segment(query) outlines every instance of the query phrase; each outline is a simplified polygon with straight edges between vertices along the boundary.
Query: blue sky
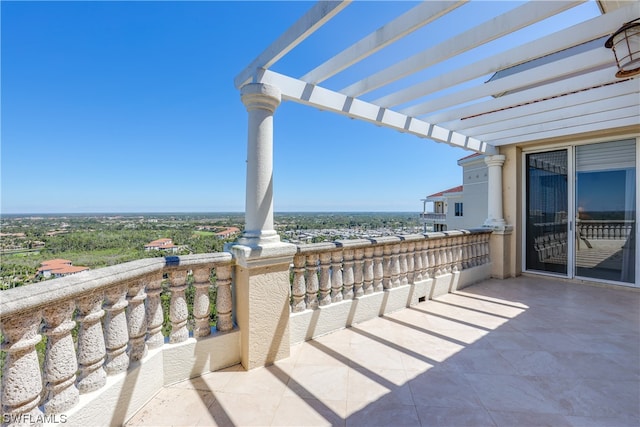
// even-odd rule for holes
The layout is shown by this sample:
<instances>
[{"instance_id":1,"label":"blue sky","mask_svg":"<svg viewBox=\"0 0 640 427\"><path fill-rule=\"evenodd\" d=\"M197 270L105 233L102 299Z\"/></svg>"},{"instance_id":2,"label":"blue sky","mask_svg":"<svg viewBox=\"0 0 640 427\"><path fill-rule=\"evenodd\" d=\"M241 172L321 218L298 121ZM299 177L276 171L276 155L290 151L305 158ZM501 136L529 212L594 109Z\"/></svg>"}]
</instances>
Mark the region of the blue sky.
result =
<instances>
[{"instance_id":1,"label":"blue sky","mask_svg":"<svg viewBox=\"0 0 640 427\"><path fill-rule=\"evenodd\" d=\"M1 2L2 71L1 118L1 213L134 212L207 212L244 210L247 116L232 78L314 4L306 2ZM276 110L274 138L275 211L419 211L422 197L461 184L462 176L456 160L471 153L286 101ZM355 33L341 33L339 42L351 42L379 27L391 14L398 15L413 5L405 2L362 3L353 14L341 14L334 25L347 22ZM330 48L330 36L300 52L293 52L277 65L296 75L298 67L303 73L325 60ZM326 82L337 87L350 82L347 74ZM484 2L483 9L510 7L506 2Z\"/></svg>"}]
</instances>

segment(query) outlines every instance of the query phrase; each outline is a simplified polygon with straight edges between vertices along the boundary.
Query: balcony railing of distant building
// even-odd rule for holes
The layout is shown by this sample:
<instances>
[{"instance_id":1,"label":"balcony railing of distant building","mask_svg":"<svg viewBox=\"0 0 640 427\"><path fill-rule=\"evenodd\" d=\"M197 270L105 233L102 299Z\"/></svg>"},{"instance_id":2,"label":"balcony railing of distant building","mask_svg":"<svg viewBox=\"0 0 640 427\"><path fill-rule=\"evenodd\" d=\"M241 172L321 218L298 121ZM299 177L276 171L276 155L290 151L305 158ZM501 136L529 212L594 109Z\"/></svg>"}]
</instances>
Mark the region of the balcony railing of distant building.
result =
<instances>
[{"instance_id":1,"label":"balcony railing of distant building","mask_svg":"<svg viewBox=\"0 0 640 427\"><path fill-rule=\"evenodd\" d=\"M420 218L426 221L439 222L446 221L446 214L444 213L426 212L424 212L420 214Z\"/></svg>"},{"instance_id":2,"label":"balcony railing of distant building","mask_svg":"<svg viewBox=\"0 0 640 427\"><path fill-rule=\"evenodd\" d=\"M121 425L165 385L240 363L242 348L241 332L234 323L233 295L236 291L232 272L236 265L231 253L220 253L143 259L4 291L0 303L0 323L2 335L2 408L4 422L10 425L63 413L68 426L95 424L95 416L103 417L100 423ZM298 342L414 304L421 299L434 297L490 276L489 245L490 229L479 229L352 240L298 246L290 270L291 286L290 342ZM213 316L216 321L215 329L209 325Z\"/></svg>"}]
</instances>

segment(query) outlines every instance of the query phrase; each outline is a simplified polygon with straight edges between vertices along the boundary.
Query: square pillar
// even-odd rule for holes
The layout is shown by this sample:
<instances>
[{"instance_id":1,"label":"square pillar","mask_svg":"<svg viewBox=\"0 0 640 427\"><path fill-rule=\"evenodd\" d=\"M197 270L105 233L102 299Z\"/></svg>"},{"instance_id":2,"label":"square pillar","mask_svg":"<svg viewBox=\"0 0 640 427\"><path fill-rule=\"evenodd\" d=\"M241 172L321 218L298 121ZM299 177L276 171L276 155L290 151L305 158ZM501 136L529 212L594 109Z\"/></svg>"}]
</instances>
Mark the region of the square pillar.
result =
<instances>
[{"instance_id":1,"label":"square pillar","mask_svg":"<svg viewBox=\"0 0 640 427\"><path fill-rule=\"evenodd\" d=\"M241 362L244 368L248 370L272 364L278 360L288 358L290 354L289 318L290 312L290 266L297 248L293 244L279 243L261 247L250 247L242 245L235 245L230 248L236 259L235 276L236 321L241 332Z\"/></svg>"}]
</instances>

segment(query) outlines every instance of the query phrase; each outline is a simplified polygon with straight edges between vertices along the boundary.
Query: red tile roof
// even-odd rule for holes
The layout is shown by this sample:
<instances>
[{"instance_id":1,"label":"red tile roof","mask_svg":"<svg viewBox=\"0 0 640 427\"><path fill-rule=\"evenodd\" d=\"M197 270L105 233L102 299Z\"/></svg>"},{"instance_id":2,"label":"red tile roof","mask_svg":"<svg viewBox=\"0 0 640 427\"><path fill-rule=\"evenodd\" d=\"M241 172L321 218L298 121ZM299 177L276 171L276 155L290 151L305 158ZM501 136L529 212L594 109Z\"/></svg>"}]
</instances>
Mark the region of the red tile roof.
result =
<instances>
[{"instance_id":1,"label":"red tile roof","mask_svg":"<svg viewBox=\"0 0 640 427\"><path fill-rule=\"evenodd\" d=\"M443 194L451 193L462 192L463 190L463 185L461 185L437 193L427 196L428 198L431 197L439 197L445 195Z\"/></svg>"}]
</instances>

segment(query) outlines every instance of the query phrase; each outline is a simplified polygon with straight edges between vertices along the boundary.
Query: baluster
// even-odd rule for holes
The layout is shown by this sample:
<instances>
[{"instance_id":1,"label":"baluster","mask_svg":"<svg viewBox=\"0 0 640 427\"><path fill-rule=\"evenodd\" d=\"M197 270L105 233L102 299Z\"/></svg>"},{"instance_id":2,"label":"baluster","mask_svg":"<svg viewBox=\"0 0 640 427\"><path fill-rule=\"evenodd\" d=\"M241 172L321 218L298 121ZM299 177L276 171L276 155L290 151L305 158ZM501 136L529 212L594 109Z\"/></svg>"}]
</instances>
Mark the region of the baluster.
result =
<instances>
[{"instance_id":1,"label":"baluster","mask_svg":"<svg viewBox=\"0 0 640 427\"><path fill-rule=\"evenodd\" d=\"M319 254L320 264L320 286L319 284L320 292L320 297L319 306L325 306L331 304L331 277L330 273L331 263L331 252L323 252Z\"/></svg>"},{"instance_id":2,"label":"baluster","mask_svg":"<svg viewBox=\"0 0 640 427\"><path fill-rule=\"evenodd\" d=\"M413 242L408 242L407 245L406 263L407 265L407 280L408 284L414 284L416 275L415 268L415 262L416 244Z\"/></svg>"},{"instance_id":3,"label":"baluster","mask_svg":"<svg viewBox=\"0 0 640 427\"><path fill-rule=\"evenodd\" d=\"M383 284L384 271L383 266L383 245L378 245L374 247L373 272L374 276L373 281L373 292L379 292L384 289Z\"/></svg>"},{"instance_id":4,"label":"baluster","mask_svg":"<svg viewBox=\"0 0 640 427\"><path fill-rule=\"evenodd\" d=\"M195 292L194 293L193 311L194 319L194 329L193 333L194 337L204 337L210 335L211 331L210 320L210 303L209 292L211 284L210 279L211 275L211 271L209 267L200 267L193 270Z\"/></svg>"},{"instance_id":5,"label":"baluster","mask_svg":"<svg viewBox=\"0 0 640 427\"><path fill-rule=\"evenodd\" d=\"M423 262L423 241L416 241L415 244L415 251L413 255L414 261L414 277L413 279L414 283L422 282L423 278L423 269L424 271Z\"/></svg>"},{"instance_id":6,"label":"baluster","mask_svg":"<svg viewBox=\"0 0 640 427\"><path fill-rule=\"evenodd\" d=\"M147 331L147 322L144 302L148 296L145 292L146 279L141 279L131 284L128 290L127 295L128 305L126 309L127 320L129 339L129 347L128 352L130 361L139 361L147 354L147 346L145 342L145 338Z\"/></svg>"},{"instance_id":7,"label":"baluster","mask_svg":"<svg viewBox=\"0 0 640 427\"><path fill-rule=\"evenodd\" d=\"M468 248L469 250L469 244L470 236L465 234L462 238L462 242L461 263L462 269L466 269L469 268L469 253Z\"/></svg>"},{"instance_id":8,"label":"baluster","mask_svg":"<svg viewBox=\"0 0 640 427\"><path fill-rule=\"evenodd\" d=\"M354 251L351 249L344 249L343 255L344 259L343 264L343 283L344 287L343 292L343 300L352 300L354 297L353 287L354 285L354 274L353 267Z\"/></svg>"},{"instance_id":9,"label":"baluster","mask_svg":"<svg viewBox=\"0 0 640 427\"><path fill-rule=\"evenodd\" d=\"M432 264L430 264L430 241L424 239L422 249L422 268L423 266L422 275L424 281L432 277L432 273L431 268Z\"/></svg>"},{"instance_id":10,"label":"baluster","mask_svg":"<svg viewBox=\"0 0 640 427\"><path fill-rule=\"evenodd\" d=\"M482 264L486 264L490 262L490 236L491 235L487 234L483 236L484 245L483 243L484 252L483 250L484 255L483 257Z\"/></svg>"},{"instance_id":11,"label":"baluster","mask_svg":"<svg viewBox=\"0 0 640 427\"><path fill-rule=\"evenodd\" d=\"M104 320L105 343L107 355L105 365L105 369L108 375L112 375L126 371L129 365L129 358L126 351L129 340L125 309L128 304L126 299L127 289L126 285L120 285L106 291L105 296L104 309L106 313Z\"/></svg>"},{"instance_id":12,"label":"baluster","mask_svg":"<svg viewBox=\"0 0 640 427\"><path fill-rule=\"evenodd\" d=\"M231 285L232 277L232 266L228 264L216 266L216 284L217 288L216 297L216 310L217 314L216 325L216 329L221 332L231 331L233 329L232 306L233 306Z\"/></svg>"},{"instance_id":13,"label":"baluster","mask_svg":"<svg viewBox=\"0 0 640 427\"><path fill-rule=\"evenodd\" d=\"M461 269L462 256L461 251L462 253L462 237L458 236L453 239L453 243L452 248L453 255L452 272L459 272L462 268Z\"/></svg>"},{"instance_id":14,"label":"baluster","mask_svg":"<svg viewBox=\"0 0 640 427\"><path fill-rule=\"evenodd\" d=\"M161 301L162 283L162 273L156 273L145 278L147 293L147 300L146 315L148 324L147 327L147 345L148 349L154 349L162 346L164 342L164 338L162 334L162 329L164 320L163 309Z\"/></svg>"},{"instance_id":15,"label":"baluster","mask_svg":"<svg viewBox=\"0 0 640 427\"><path fill-rule=\"evenodd\" d=\"M332 260L331 268L332 274L331 281L332 287L331 298L332 302L339 302L343 300L342 290L343 286L342 258L342 250L333 251L331 260Z\"/></svg>"},{"instance_id":16,"label":"baluster","mask_svg":"<svg viewBox=\"0 0 640 427\"><path fill-rule=\"evenodd\" d=\"M392 250L391 245L384 245L383 250L383 289L390 289L393 287L392 278Z\"/></svg>"},{"instance_id":17,"label":"baluster","mask_svg":"<svg viewBox=\"0 0 640 427\"><path fill-rule=\"evenodd\" d=\"M441 237L433 242L434 270L434 277L436 276L440 276L442 273L441 255L440 248L442 240Z\"/></svg>"},{"instance_id":18,"label":"baluster","mask_svg":"<svg viewBox=\"0 0 640 427\"><path fill-rule=\"evenodd\" d=\"M4 338L1 349L6 352L6 356L2 379L2 415L13 415L26 414L24 418L35 417L41 417L43 414L38 405L41 398L42 388L42 378L37 353L35 347L41 340L41 336L38 332L41 320L41 312L37 311L24 314L14 315L6 319L1 325Z\"/></svg>"},{"instance_id":19,"label":"baluster","mask_svg":"<svg viewBox=\"0 0 640 427\"><path fill-rule=\"evenodd\" d=\"M179 343L187 340L189 336L189 332L187 327L188 315L188 308L185 296L187 275L187 270L175 270L170 273L170 290L171 294L169 318L171 322L172 328L169 339L169 343Z\"/></svg>"},{"instance_id":20,"label":"baluster","mask_svg":"<svg viewBox=\"0 0 640 427\"><path fill-rule=\"evenodd\" d=\"M400 268L399 285L408 285L408 265L407 256L408 248L406 242L401 242L399 245L400 254L399 255L399 266Z\"/></svg>"},{"instance_id":21,"label":"baluster","mask_svg":"<svg viewBox=\"0 0 640 427\"><path fill-rule=\"evenodd\" d=\"M373 259L374 253L374 247L369 246L364 249L364 258L365 256L363 271L363 276L364 283L363 288L365 296L366 295L373 293L374 289L373 287L374 277L374 263Z\"/></svg>"},{"instance_id":22,"label":"baluster","mask_svg":"<svg viewBox=\"0 0 640 427\"><path fill-rule=\"evenodd\" d=\"M400 286L401 282L400 273L401 275L400 258L400 245L401 244L397 243L391 246L391 287L396 288Z\"/></svg>"},{"instance_id":23,"label":"baluster","mask_svg":"<svg viewBox=\"0 0 640 427\"><path fill-rule=\"evenodd\" d=\"M77 320L79 324L78 337L78 346L77 353L79 374L77 385L78 389L81 394L87 393L98 389L104 386L106 382L106 373L103 367L106 354L106 349L101 320L105 313L102 308L103 294L94 294L79 298L77 302L78 312Z\"/></svg>"},{"instance_id":24,"label":"baluster","mask_svg":"<svg viewBox=\"0 0 640 427\"><path fill-rule=\"evenodd\" d=\"M452 249L453 237L446 237L444 240L444 265L446 273L452 273L453 261L453 254Z\"/></svg>"},{"instance_id":25,"label":"baluster","mask_svg":"<svg viewBox=\"0 0 640 427\"><path fill-rule=\"evenodd\" d=\"M477 243L478 235L474 235L470 237L469 242L469 266L471 267L475 267L476 265L476 261Z\"/></svg>"},{"instance_id":26,"label":"baluster","mask_svg":"<svg viewBox=\"0 0 640 427\"><path fill-rule=\"evenodd\" d=\"M293 261L294 267L294 274L292 288L292 312L300 312L306 309L305 297L306 293L305 273L306 255L296 254Z\"/></svg>"},{"instance_id":27,"label":"baluster","mask_svg":"<svg viewBox=\"0 0 640 427\"><path fill-rule=\"evenodd\" d=\"M354 256L355 260L354 265L354 295L356 298L364 295L363 285L363 281L364 253L364 248L357 248L354 252Z\"/></svg>"},{"instance_id":28,"label":"baluster","mask_svg":"<svg viewBox=\"0 0 640 427\"><path fill-rule=\"evenodd\" d=\"M76 324L73 318L75 307L74 301L67 301L50 306L43 311L45 323L43 331L47 338L44 368L44 378L46 386L46 396L44 406L45 413L50 414L61 413L76 405L79 400L79 392L75 384L78 366L72 332Z\"/></svg>"},{"instance_id":29,"label":"baluster","mask_svg":"<svg viewBox=\"0 0 640 427\"><path fill-rule=\"evenodd\" d=\"M318 269L318 254L310 254L306 256L306 267L307 303L307 307L311 309L315 309L319 306L318 299L318 293L319 287L317 271Z\"/></svg>"}]
</instances>

